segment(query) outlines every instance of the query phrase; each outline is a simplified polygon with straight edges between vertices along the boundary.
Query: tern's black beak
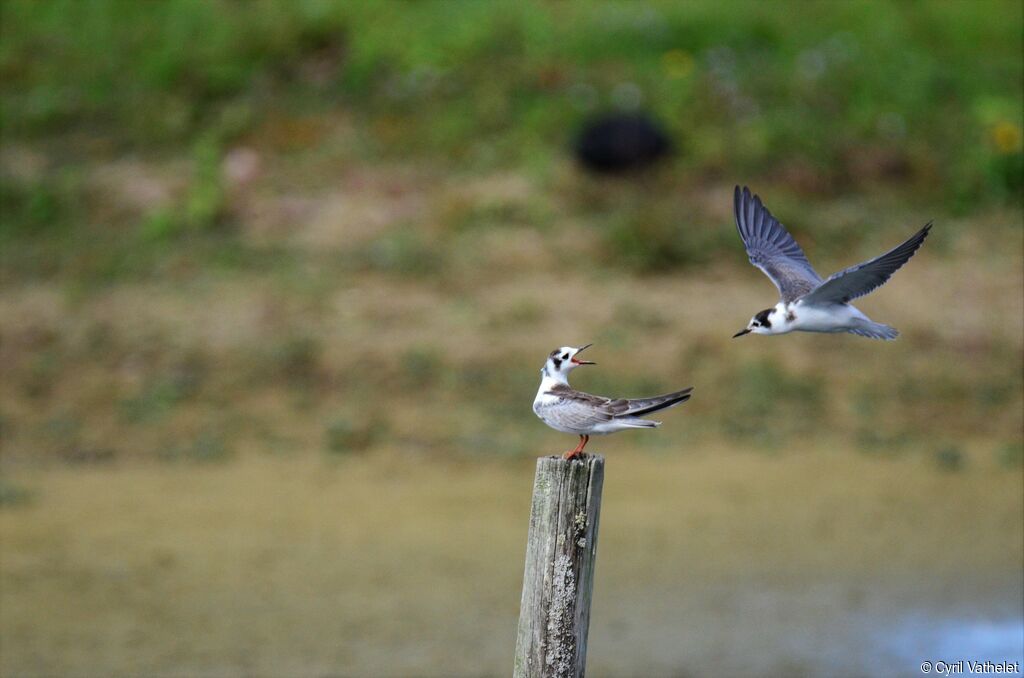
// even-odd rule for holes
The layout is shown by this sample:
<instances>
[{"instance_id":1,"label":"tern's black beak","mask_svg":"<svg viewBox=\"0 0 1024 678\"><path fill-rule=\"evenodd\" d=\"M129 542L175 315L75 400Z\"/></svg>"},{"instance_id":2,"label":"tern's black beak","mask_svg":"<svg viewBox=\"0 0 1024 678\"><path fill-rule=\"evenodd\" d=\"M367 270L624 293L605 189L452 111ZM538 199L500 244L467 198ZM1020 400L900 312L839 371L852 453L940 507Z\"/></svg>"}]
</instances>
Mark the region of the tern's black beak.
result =
<instances>
[{"instance_id":1,"label":"tern's black beak","mask_svg":"<svg viewBox=\"0 0 1024 678\"><path fill-rule=\"evenodd\" d=\"M581 352L593 344L589 343L585 345L576 349L576 352L571 359L571 362L578 365L591 365L596 364L595 362L582 360L578 360L576 356Z\"/></svg>"},{"instance_id":2,"label":"tern's black beak","mask_svg":"<svg viewBox=\"0 0 1024 678\"><path fill-rule=\"evenodd\" d=\"M732 338L737 338L746 334L750 333L752 330L748 328L745 328L739 332L735 334L734 334Z\"/></svg>"}]
</instances>

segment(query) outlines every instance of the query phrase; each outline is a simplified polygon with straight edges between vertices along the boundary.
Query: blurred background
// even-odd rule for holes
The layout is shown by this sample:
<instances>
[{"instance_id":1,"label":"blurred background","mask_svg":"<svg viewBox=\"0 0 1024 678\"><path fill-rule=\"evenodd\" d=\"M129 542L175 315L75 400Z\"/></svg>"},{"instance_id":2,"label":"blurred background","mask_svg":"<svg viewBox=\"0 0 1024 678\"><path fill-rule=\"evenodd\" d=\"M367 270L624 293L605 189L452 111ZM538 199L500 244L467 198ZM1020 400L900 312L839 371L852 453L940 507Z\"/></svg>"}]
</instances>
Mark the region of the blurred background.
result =
<instances>
[{"instance_id":1,"label":"blurred background","mask_svg":"<svg viewBox=\"0 0 1024 678\"><path fill-rule=\"evenodd\" d=\"M1020 2L430 2L6 0L0 5L0 274L0 673L7 675L507 676L512 666L534 459L571 448L577 439L547 429L530 411L542 363L553 347L589 343L598 366L575 372L574 386L593 392L636 397L694 385L693 400L663 415L663 428L591 441L608 461L588 660L592 675L917 675L921 660L1021 661L1024 643L1022 148L1022 7ZM903 332L892 344L846 335L729 338L778 297L772 284L748 263L731 218L734 184L758 191L824 275L887 250L933 219L933 235L906 268L858 307Z\"/></svg>"}]
</instances>

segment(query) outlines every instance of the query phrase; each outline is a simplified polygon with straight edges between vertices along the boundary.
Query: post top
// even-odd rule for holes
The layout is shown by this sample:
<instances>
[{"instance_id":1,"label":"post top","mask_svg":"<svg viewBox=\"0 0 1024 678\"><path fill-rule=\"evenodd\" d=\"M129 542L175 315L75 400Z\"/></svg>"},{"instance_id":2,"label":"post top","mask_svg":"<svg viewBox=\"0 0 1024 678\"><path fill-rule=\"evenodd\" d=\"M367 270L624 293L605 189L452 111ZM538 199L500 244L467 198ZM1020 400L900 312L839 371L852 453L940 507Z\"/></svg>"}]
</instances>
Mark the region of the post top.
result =
<instances>
[{"instance_id":1,"label":"post top","mask_svg":"<svg viewBox=\"0 0 1024 678\"><path fill-rule=\"evenodd\" d=\"M588 465L593 463L603 465L604 461L604 457L599 454L584 453L567 460L562 455L547 455L538 458L538 464L543 463L562 463L567 464L580 463Z\"/></svg>"}]
</instances>

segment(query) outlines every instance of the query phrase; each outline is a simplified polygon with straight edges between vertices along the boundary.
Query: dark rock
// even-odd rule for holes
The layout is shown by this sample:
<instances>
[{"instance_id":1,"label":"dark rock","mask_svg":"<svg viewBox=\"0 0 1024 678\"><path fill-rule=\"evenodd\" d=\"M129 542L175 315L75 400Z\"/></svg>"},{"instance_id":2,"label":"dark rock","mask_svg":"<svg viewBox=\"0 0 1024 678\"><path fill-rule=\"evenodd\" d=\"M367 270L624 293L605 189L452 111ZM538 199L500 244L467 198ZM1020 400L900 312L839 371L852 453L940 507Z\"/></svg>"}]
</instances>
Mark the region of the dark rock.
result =
<instances>
[{"instance_id":1,"label":"dark rock","mask_svg":"<svg viewBox=\"0 0 1024 678\"><path fill-rule=\"evenodd\" d=\"M618 113L603 116L586 123L577 138L574 149L577 160L587 170L598 173L611 174L640 170L651 166L671 153L672 145L668 135L657 122L645 114L633 113Z\"/></svg>"}]
</instances>

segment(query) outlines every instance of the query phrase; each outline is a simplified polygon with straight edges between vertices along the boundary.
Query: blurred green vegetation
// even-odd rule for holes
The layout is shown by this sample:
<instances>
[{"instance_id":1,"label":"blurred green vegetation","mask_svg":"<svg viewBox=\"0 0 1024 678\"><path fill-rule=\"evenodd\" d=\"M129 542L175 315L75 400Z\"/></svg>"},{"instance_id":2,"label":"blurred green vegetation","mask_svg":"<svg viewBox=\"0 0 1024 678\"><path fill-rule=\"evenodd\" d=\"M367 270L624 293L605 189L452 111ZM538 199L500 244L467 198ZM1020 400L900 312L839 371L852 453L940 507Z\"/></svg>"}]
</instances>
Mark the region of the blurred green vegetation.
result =
<instances>
[{"instance_id":1,"label":"blurred green vegetation","mask_svg":"<svg viewBox=\"0 0 1024 678\"><path fill-rule=\"evenodd\" d=\"M0 476L0 507L23 506L33 499L34 494L30 489L10 481Z\"/></svg>"},{"instance_id":2,"label":"blurred green vegetation","mask_svg":"<svg viewBox=\"0 0 1024 678\"><path fill-rule=\"evenodd\" d=\"M186 0L140 3L130 0L8 0L3 3L1 66L5 90L0 107L5 135L54 140L75 133L88 135L93 145L168 149L196 139L197 163L206 167L220 142L251 132L266 116L344 110L367 123L358 153L396 157L443 156L459 167L546 166L565 149L567 130L595 109L641 104L663 117L680 144L680 168L713 174L786 175L808 190L834 190L867 181L910 182L957 207L1018 196L1021 179L1021 4L1015 1L941 2L812 2L789 6L757 2L545 3L541 2L379 3L366 2ZM184 218L191 223L208 221L218 213L218 191L200 166ZM23 218L36 218L58 207L60 200L45 192L20 201Z\"/></svg>"},{"instance_id":3,"label":"blurred green vegetation","mask_svg":"<svg viewBox=\"0 0 1024 678\"><path fill-rule=\"evenodd\" d=\"M898 199L956 215L1020 201L1024 164L1020 4L1015 2L803 3L797 6L753 2L557 3L379 3L283 2L78 0L6 1L0 7L0 128L7 153L0 189L0 261L12 278L60 277L88 287L122 279L155 279L191 268L289 266L295 257L264 241L259 247L231 235L246 217L224 171L232 147L249 144L279 160L306 156L301 182L321 186L342 166L395 162L424 163L459 177L510 169L559 189L551 195L493 202L447 198L435 210L443 230L427 233L412 219L341 256L345 268L426 277L446 272L453 238L510 224L545 228L569 215L596 227L602 264L648 274L704 266L735 245L728 229L698 229L673 194L681 184L702 185L727 177L753 184L782 183L795 195L773 199L774 210L793 207L788 225L799 234L821 235L825 254L841 252L882 222L804 221L796 208L806 195L819 199L859 191L896 192ZM557 177L578 124L598 110L648 108L667 124L679 151L671 165L639 182L611 188L600 181L558 187ZM119 207L90 180L96 166L124 156L167 165L163 199Z\"/></svg>"},{"instance_id":4,"label":"blurred green vegetation","mask_svg":"<svg viewBox=\"0 0 1024 678\"><path fill-rule=\"evenodd\" d=\"M978 438L991 462L1011 467L1019 453L1020 365L1020 335L1003 303L1021 268L1006 243L1019 242L1022 171L1022 10L1019 2L444 2L396 3L77 0L4 1L0 19L0 271L7 294L0 418L18 453L97 462L127 451L170 459L220 459L244 448L317 449L339 455L381 448L513 455L531 453L548 434L529 411L540 357L558 342L596 340L607 358L579 384L588 390L635 396L692 384L698 389L679 437L724 439L737 446L778 449L794 438L828 431L854 448L891 456L926 443L932 451ZM969 278L981 294L947 297L945 328L930 316L893 317L905 338L885 349L836 337L813 339L834 362L813 367L801 361L800 340L720 346L716 322L736 328L773 299L771 286L747 265L728 220L733 183L752 184L823 268L877 253L929 218L938 223L925 251L944 282ZM590 177L572 167L569 148L579 124L599 111L649 109L668 126L679 153L660 168L621 180ZM912 316L919 289L943 290L915 260L890 306ZM636 348L660 342L669 365L635 360ZM637 446L669 445L680 438L635 437ZM954 359L960 342L970 351L969 370ZM445 415L425 416L425 402Z\"/></svg>"}]
</instances>

